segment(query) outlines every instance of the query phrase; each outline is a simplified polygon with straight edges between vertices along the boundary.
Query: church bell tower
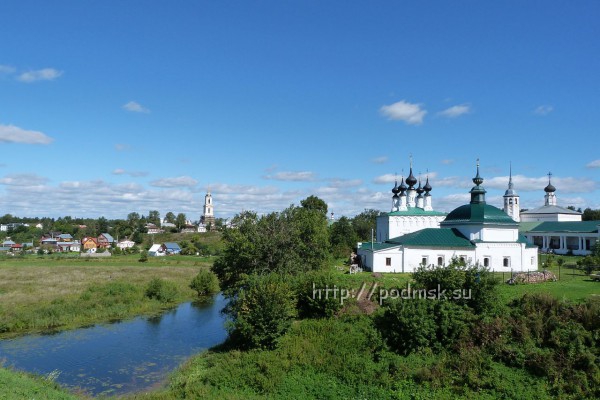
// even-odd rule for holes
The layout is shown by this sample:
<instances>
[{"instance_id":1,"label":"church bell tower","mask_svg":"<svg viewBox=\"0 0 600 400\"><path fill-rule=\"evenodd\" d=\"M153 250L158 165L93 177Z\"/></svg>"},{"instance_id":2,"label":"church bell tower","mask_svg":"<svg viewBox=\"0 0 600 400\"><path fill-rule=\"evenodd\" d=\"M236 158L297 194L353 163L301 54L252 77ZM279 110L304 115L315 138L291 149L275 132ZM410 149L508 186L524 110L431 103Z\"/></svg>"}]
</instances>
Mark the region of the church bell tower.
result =
<instances>
[{"instance_id":1,"label":"church bell tower","mask_svg":"<svg viewBox=\"0 0 600 400\"><path fill-rule=\"evenodd\" d=\"M508 187L503 197L504 201L503 211L508 215L516 222L520 222L520 205L519 196L515 190L512 180L512 165L510 171Z\"/></svg>"},{"instance_id":2,"label":"church bell tower","mask_svg":"<svg viewBox=\"0 0 600 400\"><path fill-rule=\"evenodd\" d=\"M207 227L210 223L211 228L214 228L215 219L214 214L213 204L210 188L205 196L205 200L203 208L203 212L202 221Z\"/></svg>"}]
</instances>

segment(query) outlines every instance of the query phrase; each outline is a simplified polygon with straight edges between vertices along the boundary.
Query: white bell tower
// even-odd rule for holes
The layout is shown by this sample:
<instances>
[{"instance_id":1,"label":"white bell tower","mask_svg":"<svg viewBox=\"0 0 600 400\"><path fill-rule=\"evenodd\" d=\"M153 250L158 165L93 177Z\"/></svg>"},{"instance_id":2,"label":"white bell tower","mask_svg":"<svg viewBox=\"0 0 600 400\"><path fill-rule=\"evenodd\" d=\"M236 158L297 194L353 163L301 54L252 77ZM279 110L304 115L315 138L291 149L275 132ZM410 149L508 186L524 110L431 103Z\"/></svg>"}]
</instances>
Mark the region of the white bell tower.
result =
<instances>
[{"instance_id":1,"label":"white bell tower","mask_svg":"<svg viewBox=\"0 0 600 400\"><path fill-rule=\"evenodd\" d=\"M520 222L520 203L519 196L515 190L512 180L512 164L510 167L510 171L508 187L503 197L504 201L503 211L508 215L516 222Z\"/></svg>"},{"instance_id":2,"label":"white bell tower","mask_svg":"<svg viewBox=\"0 0 600 400\"><path fill-rule=\"evenodd\" d=\"M210 190L209 188L205 196L205 200L203 208L203 213L202 222L206 225L210 224L214 229L214 224L215 220L214 213L212 196L211 195Z\"/></svg>"}]
</instances>

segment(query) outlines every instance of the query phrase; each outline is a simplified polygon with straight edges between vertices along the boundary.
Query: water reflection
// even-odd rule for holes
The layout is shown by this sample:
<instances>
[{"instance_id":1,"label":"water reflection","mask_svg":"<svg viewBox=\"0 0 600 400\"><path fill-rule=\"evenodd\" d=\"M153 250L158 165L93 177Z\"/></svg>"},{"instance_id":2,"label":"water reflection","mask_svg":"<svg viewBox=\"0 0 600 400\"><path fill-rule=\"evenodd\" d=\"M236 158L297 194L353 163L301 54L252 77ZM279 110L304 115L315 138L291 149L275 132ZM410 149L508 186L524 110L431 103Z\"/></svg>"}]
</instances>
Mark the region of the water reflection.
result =
<instances>
[{"instance_id":1,"label":"water reflection","mask_svg":"<svg viewBox=\"0 0 600 400\"><path fill-rule=\"evenodd\" d=\"M78 387L93 395L112 395L138 391L150 387L163 380L166 375L192 354L223 342L226 336L223 316L219 313L226 303L221 294L210 303L183 303L175 309L155 317L135 319L118 323L98 325L88 328L48 335L32 335L14 339L0 341L0 359L5 359L5 365L40 374L48 374L54 371L61 372L56 381L65 386L73 388Z\"/></svg>"}]
</instances>

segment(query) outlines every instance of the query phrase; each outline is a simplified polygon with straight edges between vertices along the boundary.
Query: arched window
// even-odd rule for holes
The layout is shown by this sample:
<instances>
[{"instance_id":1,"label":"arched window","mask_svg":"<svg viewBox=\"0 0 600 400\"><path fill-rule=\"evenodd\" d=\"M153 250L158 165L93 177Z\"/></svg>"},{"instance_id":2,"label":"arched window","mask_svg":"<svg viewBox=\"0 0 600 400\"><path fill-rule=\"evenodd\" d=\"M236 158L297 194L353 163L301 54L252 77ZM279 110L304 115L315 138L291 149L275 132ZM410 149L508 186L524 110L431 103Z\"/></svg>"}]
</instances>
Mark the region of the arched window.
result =
<instances>
[{"instance_id":1,"label":"arched window","mask_svg":"<svg viewBox=\"0 0 600 400\"><path fill-rule=\"evenodd\" d=\"M503 260L503 266L505 267L509 267L510 265L510 259L509 257L505 257Z\"/></svg>"},{"instance_id":2,"label":"arched window","mask_svg":"<svg viewBox=\"0 0 600 400\"><path fill-rule=\"evenodd\" d=\"M490 265L490 259L489 257L485 257L484 260L484 267L489 267Z\"/></svg>"},{"instance_id":3,"label":"arched window","mask_svg":"<svg viewBox=\"0 0 600 400\"><path fill-rule=\"evenodd\" d=\"M439 256L437 259L437 265L439 266L443 266L443 261L444 261L442 256Z\"/></svg>"}]
</instances>

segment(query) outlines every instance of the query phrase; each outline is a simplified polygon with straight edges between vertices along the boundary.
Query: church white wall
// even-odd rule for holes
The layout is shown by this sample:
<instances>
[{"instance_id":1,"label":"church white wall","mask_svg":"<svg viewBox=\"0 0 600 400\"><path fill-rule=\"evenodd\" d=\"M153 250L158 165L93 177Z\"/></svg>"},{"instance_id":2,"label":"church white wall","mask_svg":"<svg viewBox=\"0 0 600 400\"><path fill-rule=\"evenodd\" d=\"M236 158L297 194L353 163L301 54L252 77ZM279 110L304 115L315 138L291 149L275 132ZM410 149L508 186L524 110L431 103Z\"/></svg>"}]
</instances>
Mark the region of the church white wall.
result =
<instances>
[{"instance_id":1,"label":"church white wall","mask_svg":"<svg viewBox=\"0 0 600 400\"><path fill-rule=\"evenodd\" d=\"M427 228L440 228L440 222L444 220L446 216L390 216L384 215L377 218L377 241L383 241Z\"/></svg>"},{"instance_id":2,"label":"church white wall","mask_svg":"<svg viewBox=\"0 0 600 400\"><path fill-rule=\"evenodd\" d=\"M573 214L521 214L521 222L541 222L572 221L581 221L582 219L581 215Z\"/></svg>"},{"instance_id":3,"label":"church white wall","mask_svg":"<svg viewBox=\"0 0 600 400\"><path fill-rule=\"evenodd\" d=\"M463 257L467 262L471 262L475 255L474 249L470 248L441 249L419 248L405 248L405 259L404 272L414 272L424 260L426 265L438 265L438 258L442 257L442 265L448 265L454 257L459 258Z\"/></svg>"},{"instance_id":4,"label":"church white wall","mask_svg":"<svg viewBox=\"0 0 600 400\"><path fill-rule=\"evenodd\" d=\"M538 264L537 248L526 248L526 245L521 243L477 243L476 247L475 256L472 262L476 262L485 267L487 258L487 266L490 270L498 272L525 271L537 270Z\"/></svg>"}]
</instances>

